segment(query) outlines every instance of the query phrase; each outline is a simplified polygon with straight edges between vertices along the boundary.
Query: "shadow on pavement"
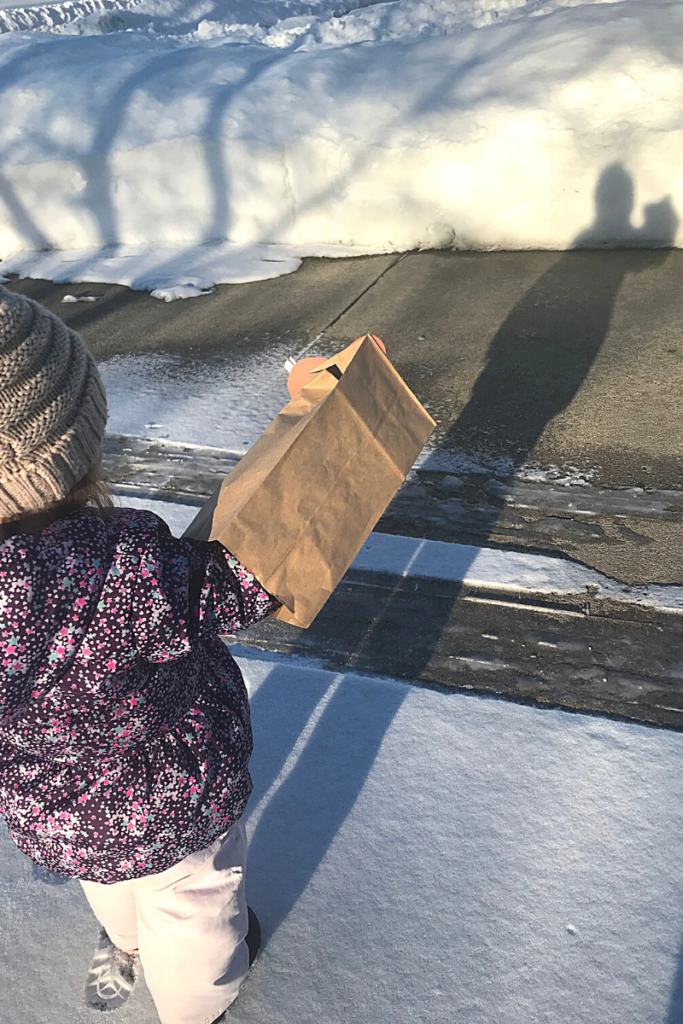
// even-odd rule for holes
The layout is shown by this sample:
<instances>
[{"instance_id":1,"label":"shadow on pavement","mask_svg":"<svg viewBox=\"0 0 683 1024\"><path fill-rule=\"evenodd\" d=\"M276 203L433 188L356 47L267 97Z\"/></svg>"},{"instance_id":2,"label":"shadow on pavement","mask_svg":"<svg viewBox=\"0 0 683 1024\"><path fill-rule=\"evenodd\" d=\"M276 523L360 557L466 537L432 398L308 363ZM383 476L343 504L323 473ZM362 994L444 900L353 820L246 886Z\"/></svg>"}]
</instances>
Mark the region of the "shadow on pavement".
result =
<instances>
[{"instance_id":1,"label":"shadow on pavement","mask_svg":"<svg viewBox=\"0 0 683 1024\"><path fill-rule=\"evenodd\" d=\"M629 237L632 248L624 248L598 264L592 286L586 289L586 276L575 277L576 257L572 251L563 254L549 270L542 275L515 306L494 336L487 354L487 364L477 380L468 403L451 428L445 444L448 448L487 454L517 467L528 459L548 424L572 402L591 368L607 335L617 295L627 276L660 265L669 257L666 248L649 250L642 248L656 238L660 245L672 244L679 221L668 197L644 208L644 226L634 229L631 224L634 191L631 177L619 163L605 169L595 189L596 212L594 223L576 238L572 249L603 244L619 230L619 237Z\"/></svg>"}]
</instances>

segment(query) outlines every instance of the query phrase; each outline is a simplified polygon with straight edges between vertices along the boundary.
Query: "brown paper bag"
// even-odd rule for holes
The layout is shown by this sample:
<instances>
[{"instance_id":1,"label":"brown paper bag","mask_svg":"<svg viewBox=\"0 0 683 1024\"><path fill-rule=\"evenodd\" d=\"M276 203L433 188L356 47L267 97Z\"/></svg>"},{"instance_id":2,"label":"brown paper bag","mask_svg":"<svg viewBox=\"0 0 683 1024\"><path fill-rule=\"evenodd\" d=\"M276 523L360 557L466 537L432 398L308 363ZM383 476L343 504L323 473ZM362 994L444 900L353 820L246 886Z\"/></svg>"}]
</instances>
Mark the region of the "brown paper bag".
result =
<instances>
[{"instance_id":1,"label":"brown paper bag","mask_svg":"<svg viewBox=\"0 0 683 1024\"><path fill-rule=\"evenodd\" d=\"M186 538L219 541L249 568L265 588L283 603L274 616L301 627L308 627L340 581L405 478L436 425L372 339L366 335L312 372L311 381L278 414L185 531Z\"/></svg>"}]
</instances>

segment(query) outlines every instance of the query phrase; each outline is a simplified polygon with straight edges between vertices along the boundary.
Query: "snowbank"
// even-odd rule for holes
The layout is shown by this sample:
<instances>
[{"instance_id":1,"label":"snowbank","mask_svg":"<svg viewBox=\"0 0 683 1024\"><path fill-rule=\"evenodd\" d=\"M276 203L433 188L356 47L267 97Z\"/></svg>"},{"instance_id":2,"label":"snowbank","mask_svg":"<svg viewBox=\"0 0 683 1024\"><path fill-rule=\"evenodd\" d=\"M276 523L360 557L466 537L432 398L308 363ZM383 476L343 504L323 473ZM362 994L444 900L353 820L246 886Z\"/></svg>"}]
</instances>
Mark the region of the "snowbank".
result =
<instances>
[{"instance_id":1,"label":"snowbank","mask_svg":"<svg viewBox=\"0 0 683 1024\"><path fill-rule=\"evenodd\" d=\"M520 0L394 0L335 15L329 3L221 0L150 0L112 5L112 0L67 0L66 4L2 10L5 29L42 28L42 32L6 31L0 37L0 249L4 271L69 280L116 280L141 288L160 287L164 295L198 293L215 283L290 272L304 254L396 251L422 247L503 248L683 244L678 212L683 205L683 4L632 0L616 3L563 5Z\"/></svg>"}]
</instances>

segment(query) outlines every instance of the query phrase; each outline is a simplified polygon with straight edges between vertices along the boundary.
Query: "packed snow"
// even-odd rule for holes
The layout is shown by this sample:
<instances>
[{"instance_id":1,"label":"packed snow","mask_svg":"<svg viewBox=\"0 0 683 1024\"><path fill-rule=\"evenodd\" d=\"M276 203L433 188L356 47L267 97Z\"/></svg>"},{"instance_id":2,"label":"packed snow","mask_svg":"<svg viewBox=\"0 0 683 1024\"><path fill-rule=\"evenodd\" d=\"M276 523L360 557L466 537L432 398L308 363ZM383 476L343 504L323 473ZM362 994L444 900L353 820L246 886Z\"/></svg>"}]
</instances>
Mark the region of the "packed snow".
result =
<instances>
[{"instance_id":1,"label":"packed snow","mask_svg":"<svg viewBox=\"0 0 683 1024\"><path fill-rule=\"evenodd\" d=\"M360 5L355 0L66 0L62 3L17 5L0 0L0 254L2 271L69 281L106 280L157 291L165 299L201 294L218 282L252 280L293 271L303 256L396 251L418 248L506 248L682 244L679 211L683 206L683 1L644 0L596 3L567 0L400 0Z\"/></svg>"},{"instance_id":2,"label":"packed snow","mask_svg":"<svg viewBox=\"0 0 683 1024\"><path fill-rule=\"evenodd\" d=\"M484 593L509 593L531 597L574 598L597 601L612 600L628 605L679 615L683 614L683 586L654 584L627 586L585 565L563 558L518 551L442 542L407 536L373 532L353 562L351 569L403 576L462 582ZM114 497L117 505L149 510L161 517L176 536L181 536L197 514L199 507L126 494Z\"/></svg>"},{"instance_id":3,"label":"packed snow","mask_svg":"<svg viewBox=\"0 0 683 1024\"><path fill-rule=\"evenodd\" d=\"M597 1024L676 1024L683 1009L683 777L682 734L457 694L441 694L392 681L333 675L300 661L257 655L236 647L251 693L255 738L252 768L256 788L247 811L250 846L248 897L264 925L264 949L228 1018L236 1024L415 1024ZM3 965L0 1019L17 1024L86 1024L94 1018L82 1003L83 982L98 932L78 885L33 867L5 835L0 832L0 947ZM123 1024L157 1024L150 998L142 984L117 1018Z\"/></svg>"}]
</instances>

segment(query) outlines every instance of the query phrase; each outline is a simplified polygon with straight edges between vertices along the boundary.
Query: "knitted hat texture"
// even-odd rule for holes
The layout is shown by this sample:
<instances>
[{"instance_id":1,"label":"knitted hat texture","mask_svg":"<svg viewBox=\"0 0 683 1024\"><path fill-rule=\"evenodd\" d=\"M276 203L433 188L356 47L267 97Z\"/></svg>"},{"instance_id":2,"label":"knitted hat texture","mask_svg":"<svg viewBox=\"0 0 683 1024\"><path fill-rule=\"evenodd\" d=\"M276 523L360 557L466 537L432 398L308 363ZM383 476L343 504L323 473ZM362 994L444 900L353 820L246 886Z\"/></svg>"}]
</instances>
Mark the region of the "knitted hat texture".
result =
<instances>
[{"instance_id":1,"label":"knitted hat texture","mask_svg":"<svg viewBox=\"0 0 683 1024\"><path fill-rule=\"evenodd\" d=\"M78 335L53 314L36 302L0 286L0 520L39 510L64 498L89 470L97 459L106 424L107 410L105 392L93 359Z\"/></svg>"}]
</instances>

